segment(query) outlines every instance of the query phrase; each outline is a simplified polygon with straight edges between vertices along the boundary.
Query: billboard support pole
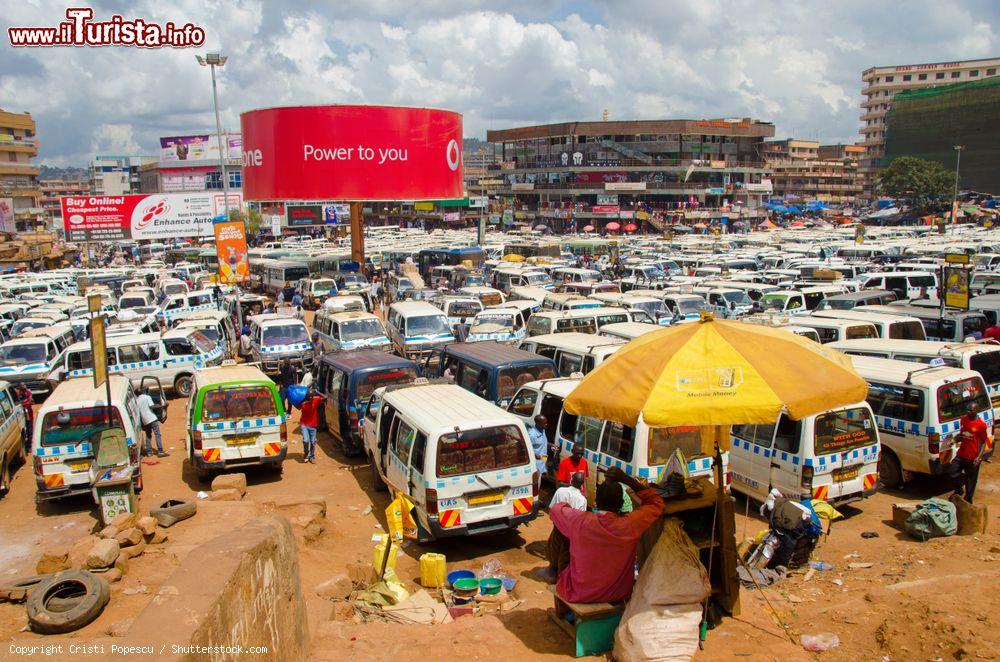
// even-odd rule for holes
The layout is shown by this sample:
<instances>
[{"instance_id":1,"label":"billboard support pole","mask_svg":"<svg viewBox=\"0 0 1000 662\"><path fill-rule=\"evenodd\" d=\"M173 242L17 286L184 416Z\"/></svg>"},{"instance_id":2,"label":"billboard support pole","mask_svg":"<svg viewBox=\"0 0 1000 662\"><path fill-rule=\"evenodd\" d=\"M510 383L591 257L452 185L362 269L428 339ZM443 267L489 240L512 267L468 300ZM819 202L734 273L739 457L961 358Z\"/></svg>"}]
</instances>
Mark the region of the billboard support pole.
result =
<instances>
[{"instance_id":1,"label":"billboard support pole","mask_svg":"<svg viewBox=\"0 0 1000 662\"><path fill-rule=\"evenodd\" d=\"M363 208L363 202L350 202L350 209L351 247L352 261L359 263L359 268L363 266L365 260L364 237Z\"/></svg>"}]
</instances>

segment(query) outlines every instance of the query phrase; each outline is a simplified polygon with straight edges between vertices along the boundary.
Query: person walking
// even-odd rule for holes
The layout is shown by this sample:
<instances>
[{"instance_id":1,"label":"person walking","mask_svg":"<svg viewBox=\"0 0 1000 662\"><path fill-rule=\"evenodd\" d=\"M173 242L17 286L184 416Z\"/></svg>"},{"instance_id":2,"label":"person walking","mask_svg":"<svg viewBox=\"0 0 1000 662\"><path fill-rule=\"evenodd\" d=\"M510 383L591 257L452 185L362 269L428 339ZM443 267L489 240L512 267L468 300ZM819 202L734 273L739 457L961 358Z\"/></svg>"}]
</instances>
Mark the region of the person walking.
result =
<instances>
[{"instance_id":1,"label":"person walking","mask_svg":"<svg viewBox=\"0 0 1000 662\"><path fill-rule=\"evenodd\" d=\"M33 396L30 390L22 384L18 384L15 388L15 393L18 398L19 403L23 408L25 416L25 428L27 432L24 442L25 446L25 451L30 454L31 450L31 445L34 415L33 410Z\"/></svg>"},{"instance_id":2,"label":"person walking","mask_svg":"<svg viewBox=\"0 0 1000 662\"><path fill-rule=\"evenodd\" d=\"M288 388L298 383L298 375L288 358L284 358L280 366L277 382L279 388L279 392L286 414L291 410L290 403L288 397Z\"/></svg>"},{"instance_id":3,"label":"person walking","mask_svg":"<svg viewBox=\"0 0 1000 662\"><path fill-rule=\"evenodd\" d=\"M303 442L303 461L315 464L315 454L317 429L319 425L319 412L325 400L324 396L315 389L310 389L309 393L300 406L301 411L300 426Z\"/></svg>"},{"instance_id":4,"label":"person walking","mask_svg":"<svg viewBox=\"0 0 1000 662\"><path fill-rule=\"evenodd\" d=\"M276 297L276 304L279 308L284 305L285 299L284 288L278 290Z\"/></svg>"},{"instance_id":5,"label":"person walking","mask_svg":"<svg viewBox=\"0 0 1000 662\"><path fill-rule=\"evenodd\" d=\"M977 485L981 462L984 454L988 449L987 424L977 416L977 409L976 405L970 405L961 420L959 436L961 440L954 464L956 477L958 481L955 492L961 496L969 503L973 503L973 498Z\"/></svg>"},{"instance_id":6,"label":"person walking","mask_svg":"<svg viewBox=\"0 0 1000 662\"><path fill-rule=\"evenodd\" d=\"M157 449L156 454L159 457L165 457L169 455L163 448L161 432L159 422L159 417L153 409L154 405L153 399L149 394L147 389L143 389L141 393L136 400L140 416L140 421L145 439L143 453L144 456L149 456L153 454L152 447L152 439L155 435Z\"/></svg>"},{"instance_id":7,"label":"person walking","mask_svg":"<svg viewBox=\"0 0 1000 662\"><path fill-rule=\"evenodd\" d=\"M528 429L528 435L536 460L536 468L540 477L546 473L547 465L548 443L546 432L547 420L544 415L538 414L533 421L533 426Z\"/></svg>"},{"instance_id":8,"label":"person walking","mask_svg":"<svg viewBox=\"0 0 1000 662\"><path fill-rule=\"evenodd\" d=\"M247 325L244 325L239 338L239 353L244 362L248 362L252 356L252 340L250 331Z\"/></svg>"}]
</instances>

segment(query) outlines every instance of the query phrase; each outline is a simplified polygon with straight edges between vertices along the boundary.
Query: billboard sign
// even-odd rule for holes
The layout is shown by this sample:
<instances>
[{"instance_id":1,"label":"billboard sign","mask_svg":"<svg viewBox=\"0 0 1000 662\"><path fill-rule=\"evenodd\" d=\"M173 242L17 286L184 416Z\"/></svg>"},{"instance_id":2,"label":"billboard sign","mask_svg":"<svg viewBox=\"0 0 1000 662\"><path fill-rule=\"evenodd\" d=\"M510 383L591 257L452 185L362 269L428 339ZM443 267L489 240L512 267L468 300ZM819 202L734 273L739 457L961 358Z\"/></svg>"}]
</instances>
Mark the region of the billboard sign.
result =
<instances>
[{"instance_id":1,"label":"billboard sign","mask_svg":"<svg viewBox=\"0 0 1000 662\"><path fill-rule=\"evenodd\" d=\"M225 213L225 194L220 192L211 192L106 196L65 196L61 198L63 225L67 240L73 242L209 237L214 235L212 219ZM229 192L229 207L236 208L243 206L240 192Z\"/></svg>"},{"instance_id":2,"label":"billboard sign","mask_svg":"<svg viewBox=\"0 0 1000 662\"><path fill-rule=\"evenodd\" d=\"M462 115L453 112L420 108L373 106L332 105L274 108L249 111L241 115L242 136L243 190L249 200L419 200L463 197L462 140Z\"/></svg>"},{"instance_id":3,"label":"billboard sign","mask_svg":"<svg viewBox=\"0 0 1000 662\"><path fill-rule=\"evenodd\" d=\"M160 161L170 162L183 161L189 162L206 161L218 161L220 157L217 136L208 134L164 137L160 138ZM242 139L239 134L223 135L223 144L227 146L227 160L240 160L242 155Z\"/></svg>"},{"instance_id":4,"label":"billboard sign","mask_svg":"<svg viewBox=\"0 0 1000 662\"><path fill-rule=\"evenodd\" d=\"M639 191L646 190L646 182L629 182L605 182L605 190L610 191Z\"/></svg>"},{"instance_id":5,"label":"billboard sign","mask_svg":"<svg viewBox=\"0 0 1000 662\"><path fill-rule=\"evenodd\" d=\"M0 198L0 230L7 232L16 232L14 205L12 198Z\"/></svg>"},{"instance_id":6,"label":"billboard sign","mask_svg":"<svg viewBox=\"0 0 1000 662\"><path fill-rule=\"evenodd\" d=\"M249 267L245 226L243 221L223 221L214 223L214 231L217 251L219 283L243 283L249 281Z\"/></svg>"},{"instance_id":7,"label":"billboard sign","mask_svg":"<svg viewBox=\"0 0 1000 662\"><path fill-rule=\"evenodd\" d=\"M288 227L301 227L320 226L325 224L324 205L286 205L286 218Z\"/></svg>"}]
</instances>

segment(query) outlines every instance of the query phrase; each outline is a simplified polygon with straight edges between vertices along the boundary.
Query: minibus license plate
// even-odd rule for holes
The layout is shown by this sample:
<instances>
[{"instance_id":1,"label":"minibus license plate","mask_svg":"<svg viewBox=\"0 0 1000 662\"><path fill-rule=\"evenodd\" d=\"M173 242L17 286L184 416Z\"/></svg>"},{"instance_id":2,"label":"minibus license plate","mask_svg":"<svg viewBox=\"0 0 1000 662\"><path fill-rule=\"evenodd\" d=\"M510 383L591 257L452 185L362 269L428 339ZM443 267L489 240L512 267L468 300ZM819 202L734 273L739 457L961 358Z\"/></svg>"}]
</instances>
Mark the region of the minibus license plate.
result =
<instances>
[{"instance_id":1,"label":"minibus license plate","mask_svg":"<svg viewBox=\"0 0 1000 662\"><path fill-rule=\"evenodd\" d=\"M88 471L91 466L91 461L81 461L69 463L71 470L76 471Z\"/></svg>"},{"instance_id":2,"label":"minibus license plate","mask_svg":"<svg viewBox=\"0 0 1000 662\"><path fill-rule=\"evenodd\" d=\"M495 493L491 494L487 494L467 497L467 501L470 506L485 505L496 503L502 501L503 497L503 493Z\"/></svg>"},{"instance_id":3,"label":"minibus license plate","mask_svg":"<svg viewBox=\"0 0 1000 662\"><path fill-rule=\"evenodd\" d=\"M250 434L248 435L238 435L227 437L226 442L227 446L242 446L254 444L257 438L257 434Z\"/></svg>"},{"instance_id":4,"label":"minibus license plate","mask_svg":"<svg viewBox=\"0 0 1000 662\"><path fill-rule=\"evenodd\" d=\"M856 479L858 477L861 465L853 465L855 466L841 468L834 471L832 475L834 482L843 482Z\"/></svg>"}]
</instances>

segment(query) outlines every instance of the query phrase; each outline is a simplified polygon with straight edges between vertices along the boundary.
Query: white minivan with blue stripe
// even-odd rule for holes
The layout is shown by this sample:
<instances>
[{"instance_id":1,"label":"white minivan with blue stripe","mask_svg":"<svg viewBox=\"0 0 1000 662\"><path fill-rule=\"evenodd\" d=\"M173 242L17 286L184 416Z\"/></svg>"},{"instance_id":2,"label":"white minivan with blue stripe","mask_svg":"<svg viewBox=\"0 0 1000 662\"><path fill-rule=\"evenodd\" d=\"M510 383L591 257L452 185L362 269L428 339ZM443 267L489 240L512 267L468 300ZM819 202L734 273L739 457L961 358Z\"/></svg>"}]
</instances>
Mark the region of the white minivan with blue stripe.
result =
<instances>
[{"instance_id":1,"label":"white minivan with blue stripe","mask_svg":"<svg viewBox=\"0 0 1000 662\"><path fill-rule=\"evenodd\" d=\"M333 312L321 308L316 314L313 321L313 342L318 352L323 353L365 348L369 349L390 350L391 344L381 319L373 314L365 312Z\"/></svg>"},{"instance_id":2,"label":"white minivan with blue stripe","mask_svg":"<svg viewBox=\"0 0 1000 662\"><path fill-rule=\"evenodd\" d=\"M387 317L387 328L395 353L420 363L435 349L456 341L444 312L433 305L424 301L406 301L394 303L390 306Z\"/></svg>"},{"instance_id":3,"label":"white minivan with blue stripe","mask_svg":"<svg viewBox=\"0 0 1000 662\"><path fill-rule=\"evenodd\" d=\"M48 394L53 389L48 378L52 370L60 365L67 350L76 340L71 326L67 322L52 326L27 330L19 336L0 344L0 378L13 384L22 384L34 394Z\"/></svg>"},{"instance_id":4,"label":"white minivan with blue stripe","mask_svg":"<svg viewBox=\"0 0 1000 662\"><path fill-rule=\"evenodd\" d=\"M247 318L251 339L251 351L252 361L258 365L262 371L269 375L275 375L279 372L282 361L286 359L300 372L311 370L314 360L314 347L305 323L300 319L280 314L259 314Z\"/></svg>"},{"instance_id":5,"label":"white minivan with blue stripe","mask_svg":"<svg viewBox=\"0 0 1000 662\"><path fill-rule=\"evenodd\" d=\"M732 489L760 501L764 500L772 488L777 488L784 496L824 500L833 503L844 503L868 497L876 491L880 448L879 433L870 407L865 401L795 420L783 412L774 424L762 425L734 425L731 429L730 465L732 474Z\"/></svg>"},{"instance_id":6,"label":"white minivan with blue stripe","mask_svg":"<svg viewBox=\"0 0 1000 662\"><path fill-rule=\"evenodd\" d=\"M200 331L189 329L176 329L162 333L151 333L108 337L106 341L108 373L126 375L136 387L140 384L143 377L155 377L165 385L170 385L179 397L188 397L191 393L194 373L199 369L219 365L225 357L222 344L213 342ZM66 377L73 378L93 375L93 359L90 341L81 341L69 347L61 364L49 377L51 383L57 383Z\"/></svg>"},{"instance_id":7,"label":"white minivan with blue stripe","mask_svg":"<svg viewBox=\"0 0 1000 662\"><path fill-rule=\"evenodd\" d=\"M987 387L979 373L961 368L925 365L908 361L850 356L855 370L868 382L869 391L866 399L873 411L880 434L882 453L879 469L880 479L883 485L890 488L899 487L913 474L947 474L959 447L958 434L962 417L972 405L992 432L994 417Z\"/></svg>"}]
</instances>

